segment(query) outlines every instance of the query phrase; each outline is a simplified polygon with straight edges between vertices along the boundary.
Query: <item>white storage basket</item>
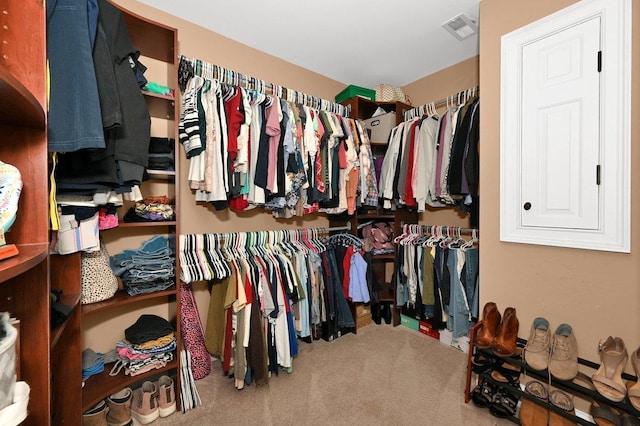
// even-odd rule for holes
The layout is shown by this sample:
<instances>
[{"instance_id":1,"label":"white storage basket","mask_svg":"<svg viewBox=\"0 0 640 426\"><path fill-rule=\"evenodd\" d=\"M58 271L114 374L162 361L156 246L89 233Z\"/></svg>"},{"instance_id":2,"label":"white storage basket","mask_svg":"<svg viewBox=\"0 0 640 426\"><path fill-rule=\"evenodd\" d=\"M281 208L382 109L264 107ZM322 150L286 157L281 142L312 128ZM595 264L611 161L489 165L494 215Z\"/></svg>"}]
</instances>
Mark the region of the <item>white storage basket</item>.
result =
<instances>
[{"instance_id":1,"label":"white storage basket","mask_svg":"<svg viewBox=\"0 0 640 426\"><path fill-rule=\"evenodd\" d=\"M6 336L0 340L0 410L12 404L14 399L14 388L16 380L15 363L15 346L18 333L16 329L9 322L9 317L7 313L3 313L0 318L0 327L6 330Z\"/></svg>"}]
</instances>

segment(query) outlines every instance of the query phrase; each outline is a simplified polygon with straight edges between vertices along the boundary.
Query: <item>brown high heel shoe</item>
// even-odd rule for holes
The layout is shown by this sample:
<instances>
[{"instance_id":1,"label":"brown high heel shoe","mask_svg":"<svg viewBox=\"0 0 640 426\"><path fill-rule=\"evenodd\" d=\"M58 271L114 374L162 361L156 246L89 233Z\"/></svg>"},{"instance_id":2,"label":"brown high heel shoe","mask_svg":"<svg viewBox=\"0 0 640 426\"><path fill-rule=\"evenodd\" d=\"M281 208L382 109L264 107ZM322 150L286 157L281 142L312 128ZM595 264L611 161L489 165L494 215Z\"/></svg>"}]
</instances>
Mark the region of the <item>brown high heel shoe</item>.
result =
<instances>
[{"instance_id":1,"label":"brown high heel shoe","mask_svg":"<svg viewBox=\"0 0 640 426\"><path fill-rule=\"evenodd\" d=\"M494 353L499 356L506 357L514 355L516 352L517 346L516 344L519 326L519 322L516 313L516 308L508 307L505 311L496 336L493 348Z\"/></svg>"},{"instance_id":2,"label":"brown high heel shoe","mask_svg":"<svg viewBox=\"0 0 640 426\"><path fill-rule=\"evenodd\" d=\"M475 342L477 347L482 349L489 348L493 346L498 326L501 320L501 315L495 302L489 302L485 304L483 311L483 321L477 333Z\"/></svg>"}]
</instances>

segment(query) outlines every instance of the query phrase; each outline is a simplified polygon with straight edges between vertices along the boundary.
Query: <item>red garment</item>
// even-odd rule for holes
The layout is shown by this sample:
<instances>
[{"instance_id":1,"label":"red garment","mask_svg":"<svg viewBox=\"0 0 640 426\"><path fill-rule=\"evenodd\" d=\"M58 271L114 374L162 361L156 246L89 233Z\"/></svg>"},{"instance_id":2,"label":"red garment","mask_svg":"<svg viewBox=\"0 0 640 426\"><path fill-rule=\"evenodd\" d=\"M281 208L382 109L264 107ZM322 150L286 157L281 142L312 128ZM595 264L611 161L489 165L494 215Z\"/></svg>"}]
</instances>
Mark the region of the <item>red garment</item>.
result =
<instances>
[{"instance_id":1,"label":"red garment","mask_svg":"<svg viewBox=\"0 0 640 426\"><path fill-rule=\"evenodd\" d=\"M409 141L410 139L408 162L407 178L406 178L404 195L405 203L407 207L416 207L417 205L415 198L413 193L412 182L411 178L413 173L414 159L414 151L416 132L418 126L419 120L415 120L415 122L411 124L410 128Z\"/></svg>"},{"instance_id":2,"label":"red garment","mask_svg":"<svg viewBox=\"0 0 640 426\"><path fill-rule=\"evenodd\" d=\"M346 251L343 260L343 268L344 272L342 286L343 291L344 295L347 300L352 300L349 293L350 277L350 273L351 259L355 251L353 247L349 246Z\"/></svg>"},{"instance_id":3,"label":"red garment","mask_svg":"<svg viewBox=\"0 0 640 426\"><path fill-rule=\"evenodd\" d=\"M244 111L242 110L241 93L237 88L234 96L224 103L224 105L227 123L228 141L228 146L227 150L232 161L237 157L238 146L237 141L241 126L245 121Z\"/></svg>"}]
</instances>

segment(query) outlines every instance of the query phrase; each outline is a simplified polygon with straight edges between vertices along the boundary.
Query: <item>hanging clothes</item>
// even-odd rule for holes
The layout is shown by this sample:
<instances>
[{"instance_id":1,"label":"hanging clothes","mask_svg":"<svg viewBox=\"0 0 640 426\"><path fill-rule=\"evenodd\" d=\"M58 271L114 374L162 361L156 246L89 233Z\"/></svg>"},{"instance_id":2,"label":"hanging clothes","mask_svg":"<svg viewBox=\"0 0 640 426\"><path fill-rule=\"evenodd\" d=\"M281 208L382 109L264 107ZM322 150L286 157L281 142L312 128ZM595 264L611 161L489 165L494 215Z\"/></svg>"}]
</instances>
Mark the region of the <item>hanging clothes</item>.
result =
<instances>
[{"instance_id":1,"label":"hanging clothes","mask_svg":"<svg viewBox=\"0 0 640 426\"><path fill-rule=\"evenodd\" d=\"M426 233L421 225L405 224L401 235L394 239L398 246L396 264L397 305L402 307L420 317L430 319L435 329L449 328L455 338L466 335L478 316L478 292L479 286L478 259L479 249L473 245L476 241L474 229L474 238L469 241L462 239L459 228L447 227L433 227ZM446 228L446 232L441 229Z\"/></svg>"},{"instance_id":2,"label":"hanging clothes","mask_svg":"<svg viewBox=\"0 0 640 426\"><path fill-rule=\"evenodd\" d=\"M217 209L231 208L238 211L261 207L270 210L275 217L286 218L320 211L331 214L352 213L361 205L377 205L378 193L369 140L362 124L338 114L284 99L276 95L262 95L256 91L226 84L214 79L203 77L182 66L181 81L185 83L179 125L179 138L189 162L189 186L196 191L196 202L208 202Z\"/></svg>"},{"instance_id":3,"label":"hanging clothes","mask_svg":"<svg viewBox=\"0 0 640 426\"><path fill-rule=\"evenodd\" d=\"M478 212L478 186L479 98L475 96L468 96L458 105L451 106L441 116L435 115L435 110L421 117L414 117L401 123L392 129L387 148L381 167L380 178L378 182L379 194L385 209L390 209L394 205L415 208L420 212L425 211L426 206L437 207L453 206L464 212L471 212L471 226L477 226Z\"/></svg>"}]
</instances>

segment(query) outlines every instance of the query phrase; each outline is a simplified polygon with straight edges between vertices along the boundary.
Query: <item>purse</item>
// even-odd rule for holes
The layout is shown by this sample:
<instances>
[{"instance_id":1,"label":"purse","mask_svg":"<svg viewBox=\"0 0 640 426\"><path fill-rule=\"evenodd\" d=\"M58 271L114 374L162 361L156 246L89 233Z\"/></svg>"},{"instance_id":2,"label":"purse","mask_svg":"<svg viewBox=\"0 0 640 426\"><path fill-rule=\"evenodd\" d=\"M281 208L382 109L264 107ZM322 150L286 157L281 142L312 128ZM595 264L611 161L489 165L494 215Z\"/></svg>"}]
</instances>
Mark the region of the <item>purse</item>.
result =
<instances>
[{"instance_id":1,"label":"purse","mask_svg":"<svg viewBox=\"0 0 640 426\"><path fill-rule=\"evenodd\" d=\"M104 242L101 241L99 250L91 252L82 252L81 257L81 304L87 304L94 303L108 299L114 296L118 289L118 281L111 268L109 262L109 255Z\"/></svg>"}]
</instances>

